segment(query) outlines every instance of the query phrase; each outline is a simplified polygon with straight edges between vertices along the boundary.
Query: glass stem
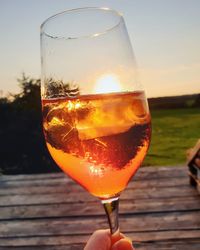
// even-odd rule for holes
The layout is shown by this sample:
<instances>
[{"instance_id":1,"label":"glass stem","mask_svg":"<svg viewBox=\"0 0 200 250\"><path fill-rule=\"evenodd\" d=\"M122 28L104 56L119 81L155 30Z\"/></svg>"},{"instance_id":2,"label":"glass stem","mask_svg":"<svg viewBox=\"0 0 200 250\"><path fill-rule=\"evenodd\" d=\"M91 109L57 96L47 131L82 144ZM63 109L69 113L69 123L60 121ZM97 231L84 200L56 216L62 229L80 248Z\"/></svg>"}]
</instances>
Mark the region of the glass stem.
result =
<instances>
[{"instance_id":1,"label":"glass stem","mask_svg":"<svg viewBox=\"0 0 200 250\"><path fill-rule=\"evenodd\" d=\"M115 197L113 198L112 198L104 200L101 201L104 207L107 217L111 233L111 235L118 234L119 232L118 212L119 202L119 197Z\"/></svg>"}]
</instances>

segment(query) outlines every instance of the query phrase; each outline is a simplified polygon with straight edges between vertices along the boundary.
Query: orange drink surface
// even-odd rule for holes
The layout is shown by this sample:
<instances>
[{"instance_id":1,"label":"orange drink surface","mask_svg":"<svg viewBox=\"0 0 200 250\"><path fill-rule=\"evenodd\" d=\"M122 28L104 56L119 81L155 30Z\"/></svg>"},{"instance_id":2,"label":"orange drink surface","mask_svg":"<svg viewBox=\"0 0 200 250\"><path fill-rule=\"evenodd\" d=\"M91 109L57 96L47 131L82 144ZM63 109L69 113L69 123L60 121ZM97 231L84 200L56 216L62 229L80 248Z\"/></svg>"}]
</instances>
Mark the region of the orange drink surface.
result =
<instances>
[{"instance_id":1,"label":"orange drink surface","mask_svg":"<svg viewBox=\"0 0 200 250\"><path fill-rule=\"evenodd\" d=\"M151 129L149 109L143 91L134 92L88 95L72 98L68 97L42 100L43 112L43 128L48 149L52 157L60 168L73 179L95 196L104 199L112 197L124 190L129 180L135 173L141 164L147 152L150 140Z\"/></svg>"}]
</instances>

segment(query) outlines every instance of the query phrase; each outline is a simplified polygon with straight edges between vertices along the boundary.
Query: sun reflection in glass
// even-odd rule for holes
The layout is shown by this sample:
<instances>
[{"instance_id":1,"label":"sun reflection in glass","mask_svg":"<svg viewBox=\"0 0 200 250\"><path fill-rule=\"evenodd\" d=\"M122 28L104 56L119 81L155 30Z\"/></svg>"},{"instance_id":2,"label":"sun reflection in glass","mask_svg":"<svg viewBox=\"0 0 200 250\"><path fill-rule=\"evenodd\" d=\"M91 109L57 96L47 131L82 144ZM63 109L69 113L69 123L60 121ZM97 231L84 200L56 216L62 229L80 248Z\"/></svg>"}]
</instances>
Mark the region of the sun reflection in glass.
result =
<instances>
[{"instance_id":1,"label":"sun reflection in glass","mask_svg":"<svg viewBox=\"0 0 200 250\"><path fill-rule=\"evenodd\" d=\"M94 90L96 94L102 93L106 93L119 92L123 89L121 89L121 85L119 80L117 76L113 74L106 74L97 79Z\"/></svg>"}]
</instances>

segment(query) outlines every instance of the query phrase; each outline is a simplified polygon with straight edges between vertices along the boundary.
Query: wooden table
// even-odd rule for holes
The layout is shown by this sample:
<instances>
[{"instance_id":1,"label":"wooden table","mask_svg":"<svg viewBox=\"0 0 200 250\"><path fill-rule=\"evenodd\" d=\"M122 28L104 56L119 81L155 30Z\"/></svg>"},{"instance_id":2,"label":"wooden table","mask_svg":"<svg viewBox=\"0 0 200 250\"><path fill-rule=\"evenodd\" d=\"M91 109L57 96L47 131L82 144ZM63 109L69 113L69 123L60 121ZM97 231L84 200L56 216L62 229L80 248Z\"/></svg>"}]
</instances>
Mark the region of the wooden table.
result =
<instances>
[{"instance_id":1,"label":"wooden table","mask_svg":"<svg viewBox=\"0 0 200 250\"><path fill-rule=\"evenodd\" d=\"M61 173L55 174L26 175L10 176L0 176L0 249L41 250L68 250L83 249L85 243L91 233L95 230L101 228L108 228L103 209L98 201ZM125 233L133 239L136 249L145 250L151 250L155 249L164 250L170 249L171 250L200 250L200 197L197 191L189 185L189 180L186 167L148 167L140 169L134 179L121 196L120 213L120 219L121 231Z\"/></svg>"}]
</instances>

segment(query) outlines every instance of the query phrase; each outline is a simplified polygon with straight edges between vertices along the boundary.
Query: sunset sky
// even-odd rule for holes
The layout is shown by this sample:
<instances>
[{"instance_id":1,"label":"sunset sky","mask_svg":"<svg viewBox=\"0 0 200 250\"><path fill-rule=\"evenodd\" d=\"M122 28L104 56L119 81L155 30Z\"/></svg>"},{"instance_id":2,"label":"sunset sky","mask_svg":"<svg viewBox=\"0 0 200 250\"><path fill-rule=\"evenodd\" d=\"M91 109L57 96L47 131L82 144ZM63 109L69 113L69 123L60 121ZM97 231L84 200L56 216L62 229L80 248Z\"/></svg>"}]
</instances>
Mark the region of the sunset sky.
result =
<instances>
[{"instance_id":1,"label":"sunset sky","mask_svg":"<svg viewBox=\"0 0 200 250\"><path fill-rule=\"evenodd\" d=\"M38 78L40 77L40 24L49 16L67 9L92 6L101 7L109 7L122 12L125 20L131 41L136 57L140 73L140 78L142 83L146 90L148 97L176 95L196 93L200 93L200 0L0 0L0 31L1 35L0 40L0 88L5 96L9 92L15 93L19 91L17 80L24 71L27 76Z\"/></svg>"}]
</instances>

